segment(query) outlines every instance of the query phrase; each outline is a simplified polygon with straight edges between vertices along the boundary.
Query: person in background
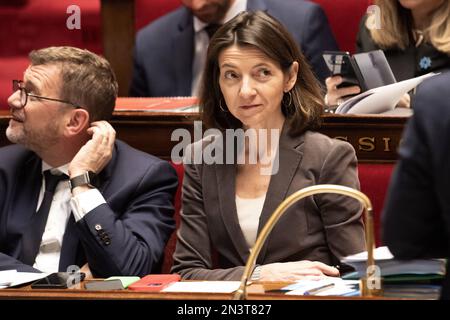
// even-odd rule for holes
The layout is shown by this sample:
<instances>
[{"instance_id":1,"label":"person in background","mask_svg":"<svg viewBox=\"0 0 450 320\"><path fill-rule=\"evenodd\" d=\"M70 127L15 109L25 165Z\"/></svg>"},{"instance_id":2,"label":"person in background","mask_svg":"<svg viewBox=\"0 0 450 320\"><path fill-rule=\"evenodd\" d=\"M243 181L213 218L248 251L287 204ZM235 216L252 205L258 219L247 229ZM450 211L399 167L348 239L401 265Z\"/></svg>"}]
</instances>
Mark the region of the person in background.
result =
<instances>
[{"instance_id":1,"label":"person in background","mask_svg":"<svg viewBox=\"0 0 450 320\"><path fill-rule=\"evenodd\" d=\"M446 0L375 0L374 3L380 7L380 28L376 27L377 17L373 14L363 17L361 22L357 40L357 52L366 52L379 49L383 50L397 81L401 81L423 75L430 72L438 72L450 68L450 1ZM360 92L360 88L356 86L337 89L338 85L342 82L342 77L334 76L326 79L327 92L326 101L329 106L338 105L343 102L345 96L356 94ZM407 93L397 106L404 107L410 107L410 97Z\"/></svg>"},{"instance_id":2,"label":"person in background","mask_svg":"<svg viewBox=\"0 0 450 320\"><path fill-rule=\"evenodd\" d=\"M414 114L407 124L399 151L399 159L391 180L382 218L382 239L397 259L450 258L450 154L449 150L450 132L450 101L449 97L450 83L450 71L426 80L419 86L414 98ZM448 270L444 280L441 296L444 299L450 299L450 275Z\"/></svg>"},{"instance_id":3,"label":"person in background","mask_svg":"<svg viewBox=\"0 0 450 320\"><path fill-rule=\"evenodd\" d=\"M304 187L320 184L337 184L359 189L355 151L349 143L327 137L314 131L318 127L323 107L320 85L294 40L282 24L265 12L243 12L221 27L212 39L209 47L200 97L204 124L218 133L207 137L187 148L183 186L182 213L172 271L181 274L184 279L239 280L257 236L273 212L285 198ZM335 266L343 256L364 251L365 241L361 205L353 199L333 194L322 194L297 202L280 220L271 233L257 260L258 266L253 273L252 280L280 281L340 275ZM225 164L221 162L195 161L199 154L205 156L211 150L215 150L215 156L234 160ZM230 144L224 139L231 131L236 133L244 131L251 138L240 140L241 144ZM218 266L213 263L213 252L217 253ZM241 156L247 160L238 162Z\"/></svg>"},{"instance_id":4,"label":"person in background","mask_svg":"<svg viewBox=\"0 0 450 320\"><path fill-rule=\"evenodd\" d=\"M115 131L107 121L112 116L118 88L114 74L109 63L105 59L86 50L70 47L50 47L30 52L30 66L25 70L23 80L13 80L13 93L8 100L12 117L6 132L7 137L14 145L0 148L0 270L13 269L30 272L52 272L72 270L74 265L95 277L104 277L124 275L145 275L152 272L158 272L162 261L165 244L175 227L172 202L178 183L176 172L169 163L134 149L115 138Z\"/></svg>"},{"instance_id":5,"label":"person in background","mask_svg":"<svg viewBox=\"0 0 450 320\"><path fill-rule=\"evenodd\" d=\"M134 61L132 81L130 89L130 96L150 97L169 96L197 96L209 39L220 24L227 22L238 13L245 10L264 10L280 20L293 35L319 79L323 82L327 74L327 68L322 58L322 51L327 50L337 50L337 44L333 36L326 17L320 6L307 1L297 0L182 0L183 6L153 22L138 32L134 52Z\"/></svg>"}]
</instances>

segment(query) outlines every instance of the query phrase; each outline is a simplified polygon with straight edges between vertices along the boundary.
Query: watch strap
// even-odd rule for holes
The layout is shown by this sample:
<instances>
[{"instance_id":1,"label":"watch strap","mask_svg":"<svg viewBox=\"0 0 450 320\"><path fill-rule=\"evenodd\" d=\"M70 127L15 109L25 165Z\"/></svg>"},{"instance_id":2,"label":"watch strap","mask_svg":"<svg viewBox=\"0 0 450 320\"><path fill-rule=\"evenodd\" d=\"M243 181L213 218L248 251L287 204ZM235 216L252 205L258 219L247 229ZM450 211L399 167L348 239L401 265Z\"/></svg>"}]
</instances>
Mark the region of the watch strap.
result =
<instances>
[{"instance_id":1,"label":"watch strap","mask_svg":"<svg viewBox=\"0 0 450 320\"><path fill-rule=\"evenodd\" d=\"M73 178L72 177L69 181L71 191L72 190L77 187L87 185L88 187L95 188L94 182L95 178L95 173L91 171L88 171L84 173Z\"/></svg>"}]
</instances>

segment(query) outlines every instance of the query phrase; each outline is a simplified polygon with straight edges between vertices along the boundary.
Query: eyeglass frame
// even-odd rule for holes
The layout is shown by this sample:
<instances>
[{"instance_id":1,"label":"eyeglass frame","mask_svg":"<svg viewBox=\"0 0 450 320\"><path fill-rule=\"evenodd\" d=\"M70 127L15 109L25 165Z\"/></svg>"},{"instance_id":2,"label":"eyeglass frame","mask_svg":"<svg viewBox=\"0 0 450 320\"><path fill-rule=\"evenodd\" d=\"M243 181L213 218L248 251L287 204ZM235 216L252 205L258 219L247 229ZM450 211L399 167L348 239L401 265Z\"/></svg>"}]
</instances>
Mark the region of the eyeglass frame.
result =
<instances>
[{"instance_id":1,"label":"eyeglass frame","mask_svg":"<svg viewBox=\"0 0 450 320\"><path fill-rule=\"evenodd\" d=\"M21 104L20 110L21 109L23 109L27 104L28 100L28 96L30 96L36 98L45 100L52 101L69 104L77 109L83 108L81 106L72 102L65 100L53 98L45 97L30 93L25 87L23 87L24 82L21 80L12 80L13 86L13 93L14 93L19 90L21 91L20 96L21 94L21 98L24 91L25 95L25 103L22 104L22 98L20 100Z\"/></svg>"}]
</instances>

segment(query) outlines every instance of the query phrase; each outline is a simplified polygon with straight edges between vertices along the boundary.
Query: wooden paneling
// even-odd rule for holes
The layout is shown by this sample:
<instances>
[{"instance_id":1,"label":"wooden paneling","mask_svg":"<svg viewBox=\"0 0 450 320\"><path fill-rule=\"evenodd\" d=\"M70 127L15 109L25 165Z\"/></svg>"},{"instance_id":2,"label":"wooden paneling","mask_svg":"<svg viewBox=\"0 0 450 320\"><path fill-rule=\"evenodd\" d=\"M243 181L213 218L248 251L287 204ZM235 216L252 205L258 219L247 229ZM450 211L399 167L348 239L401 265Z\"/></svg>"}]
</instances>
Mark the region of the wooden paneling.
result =
<instances>
[{"instance_id":1,"label":"wooden paneling","mask_svg":"<svg viewBox=\"0 0 450 320\"><path fill-rule=\"evenodd\" d=\"M407 117L387 116L350 116L324 115L322 127L319 131L329 136L345 140L351 143L355 149L360 162L394 162L397 157L397 149L399 145L403 129L408 119ZM187 129L193 137L193 124L195 120L199 120L198 114L186 113L167 113L145 112L116 111L111 121L117 132L117 137L136 148L165 159L170 159L171 150L179 141L171 141L171 136L175 129ZM0 111L0 147L9 143L4 134L7 126L9 117L7 111Z\"/></svg>"},{"instance_id":2,"label":"wooden paneling","mask_svg":"<svg viewBox=\"0 0 450 320\"><path fill-rule=\"evenodd\" d=\"M132 71L132 55L135 37L135 27L134 23L135 17L135 0L101 0L102 33L104 56L110 63L116 75L119 86L119 96L127 96L131 79Z\"/></svg>"}]
</instances>

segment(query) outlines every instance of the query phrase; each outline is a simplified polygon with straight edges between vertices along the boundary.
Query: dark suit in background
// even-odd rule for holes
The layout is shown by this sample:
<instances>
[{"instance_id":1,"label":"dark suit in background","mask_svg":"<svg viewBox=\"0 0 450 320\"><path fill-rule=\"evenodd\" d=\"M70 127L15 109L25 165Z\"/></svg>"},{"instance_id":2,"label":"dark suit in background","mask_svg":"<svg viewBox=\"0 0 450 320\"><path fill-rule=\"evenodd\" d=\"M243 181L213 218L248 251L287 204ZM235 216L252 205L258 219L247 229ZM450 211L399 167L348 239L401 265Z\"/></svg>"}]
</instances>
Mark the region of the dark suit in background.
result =
<instances>
[{"instance_id":1,"label":"dark suit in background","mask_svg":"<svg viewBox=\"0 0 450 320\"><path fill-rule=\"evenodd\" d=\"M407 126L400 149L400 159L398 163L391 182L383 216L383 240L395 256L400 259L437 258L450 257L450 73L445 73L425 81L418 89L414 103L414 115ZM450 282L447 274L442 295L445 299L450 299Z\"/></svg>"},{"instance_id":2,"label":"dark suit in background","mask_svg":"<svg viewBox=\"0 0 450 320\"><path fill-rule=\"evenodd\" d=\"M172 271L181 274L184 279L240 280L250 252L239 223L235 200L236 164L186 164L183 185L183 206L180 226ZM269 235L255 263L262 265L277 262L285 262L305 260L319 261L329 265L337 265L341 257L366 250L361 206L357 200L334 194L323 194L305 198L293 205L280 219ZM302 188L318 184L337 184L359 189L359 182L357 176L357 163L355 153L351 145L345 142L330 138L318 133L308 132L292 138L288 133L286 125L281 133L279 149L279 171L271 177L264 204L259 221L258 234L281 202L289 196ZM213 263L213 252L218 254L218 266ZM203 141L203 148L210 143L206 137ZM202 148L201 143L196 143L193 149Z\"/></svg>"},{"instance_id":3,"label":"dark suit in background","mask_svg":"<svg viewBox=\"0 0 450 320\"><path fill-rule=\"evenodd\" d=\"M172 204L178 181L175 171L167 162L136 150L122 142L116 141L112 159L100 174L100 184L99 189L107 203L101 205L89 212L77 222L70 216L63 239L59 270L64 272L69 265L83 266L87 261L94 276L105 277L116 275L137 275L141 276L158 271L161 264L165 245L175 226L173 215L174 210ZM37 270L19 261L22 235L36 210L39 192L42 183L41 160L35 153L17 145L0 148L0 270L13 269L36 272ZM110 243L105 242L104 237L100 235L101 229L109 237Z\"/></svg>"},{"instance_id":4,"label":"dark suit in background","mask_svg":"<svg viewBox=\"0 0 450 320\"><path fill-rule=\"evenodd\" d=\"M176 10L158 19L138 32L135 45L133 75L130 92L130 96L191 96L193 54L194 50L194 40L193 15L186 7L182 6ZM303 53L312 66L313 70L322 82L330 74L322 58L322 51L327 50L337 50L338 46L334 38L325 15L320 6L311 2L295 0L248 0L247 7L249 11L263 10L282 22L292 34L295 40L299 43Z\"/></svg>"}]
</instances>

